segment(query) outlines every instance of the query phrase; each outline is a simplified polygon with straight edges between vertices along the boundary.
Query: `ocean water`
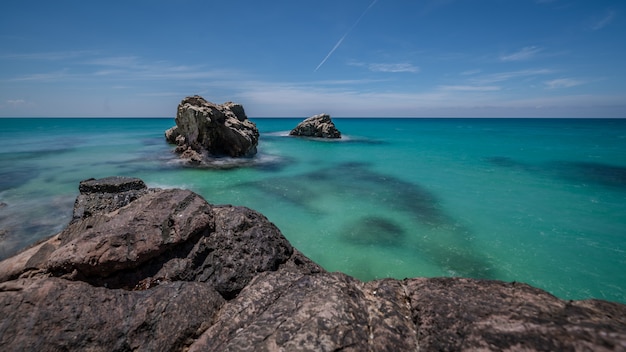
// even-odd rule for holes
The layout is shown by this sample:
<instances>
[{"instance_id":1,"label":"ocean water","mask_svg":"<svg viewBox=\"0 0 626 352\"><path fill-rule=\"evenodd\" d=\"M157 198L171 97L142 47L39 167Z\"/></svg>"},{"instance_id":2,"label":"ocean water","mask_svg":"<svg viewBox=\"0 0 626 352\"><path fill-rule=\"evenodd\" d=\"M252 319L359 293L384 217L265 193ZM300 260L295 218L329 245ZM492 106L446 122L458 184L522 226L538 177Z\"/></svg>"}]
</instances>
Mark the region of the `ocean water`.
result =
<instances>
[{"instance_id":1,"label":"ocean water","mask_svg":"<svg viewBox=\"0 0 626 352\"><path fill-rule=\"evenodd\" d=\"M0 258L5 258L36 241L59 231L69 222L79 180L117 175L141 177L150 187L177 187L195 190L211 203L245 205L261 212L277 225L294 246L330 271L341 271L364 280L413 277L464 276L530 283L565 299L597 298L626 303L626 119L333 119L345 137L335 142L289 137L288 133L301 119L253 119L261 133L258 155L241 165L241 161L220 158L213 169L182 168L163 138L164 130L174 125L173 119L0 119Z\"/></svg>"}]
</instances>

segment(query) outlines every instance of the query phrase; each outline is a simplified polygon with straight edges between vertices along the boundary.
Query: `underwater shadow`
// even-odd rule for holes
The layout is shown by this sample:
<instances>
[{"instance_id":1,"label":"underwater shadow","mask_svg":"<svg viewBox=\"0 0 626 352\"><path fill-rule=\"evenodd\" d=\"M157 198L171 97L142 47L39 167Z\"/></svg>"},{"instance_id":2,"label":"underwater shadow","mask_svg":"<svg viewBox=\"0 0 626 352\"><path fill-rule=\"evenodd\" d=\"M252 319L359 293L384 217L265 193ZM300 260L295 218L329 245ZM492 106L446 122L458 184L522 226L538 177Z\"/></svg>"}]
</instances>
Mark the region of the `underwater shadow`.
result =
<instances>
[{"instance_id":1,"label":"underwater shadow","mask_svg":"<svg viewBox=\"0 0 626 352\"><path fill-rule=\"evenodd\" d=\"M594 184L613 188L626 189L626 167L618 166L604 163L594 162L555 161L537 164L532 164L520 162L508 157L498 156L485 158L485 161L495 166L523 171L546 177L556 178L570 182L588 184Z\"/></svg>"},{"instance_id":2,"label":"underwater shadow","mask_svg":"<svg viewBox=\"0 0 626 352\"><path fill-rule=\"evenodd\" d=\"M495 278L495 270L486 258L475 249L471 240L472 236L470 230L445 213L436 197L427 189L416 184L399 179L393 176L372 171L367 163L342 163L333 167L293 176L272 178L239 185L261 193L270 198L296 206L311 214L324 214L327 210L320 207L318 201L324 197L337 197L347 202L366 202L404 214L413 219L415 230L407 229L389 218L379 214L365 214L342 228L338 235L341 240L351 245L390 247L412 246L416 253L435 264L451 275L478 278ZM419 228L425 227L438 236L419 234Z\"/></svg>"}]
</instances>

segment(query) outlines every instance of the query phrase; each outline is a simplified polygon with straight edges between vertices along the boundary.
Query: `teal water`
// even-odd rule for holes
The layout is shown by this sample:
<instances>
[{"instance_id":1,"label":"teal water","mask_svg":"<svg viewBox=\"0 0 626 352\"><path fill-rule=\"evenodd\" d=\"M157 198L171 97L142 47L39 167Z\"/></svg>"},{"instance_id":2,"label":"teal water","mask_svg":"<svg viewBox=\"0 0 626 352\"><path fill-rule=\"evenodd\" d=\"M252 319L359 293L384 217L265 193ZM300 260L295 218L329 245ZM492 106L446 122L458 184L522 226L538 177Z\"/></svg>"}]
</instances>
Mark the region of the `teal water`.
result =
<instances>
[{"instance_id":1,"label":"teal water","mask_svg":"<svg viewBox=\"0 0 626 352\"><path fill-rule=\"evenodd\" d=\"M182 187L198 192L211 203L244 205L260 211L279 227L292 244L328 270L344 272L364 280L387 277L442 276L464 276L526 282L566 299L599 298L626 303L626 119L333 119L345 137L340 141L320 141L286 136L300 119L253 119L261 132L259 154L245 167L231 168L233 161L223 158L219 169L183 169L172 155L172 147L164 142L163 131L174 124L173 119L0 119L0 258L4 258L30 244L62 229L69 220L79 180L116 175L141 177L151 187Z\"/></svg>"}]
</instances>

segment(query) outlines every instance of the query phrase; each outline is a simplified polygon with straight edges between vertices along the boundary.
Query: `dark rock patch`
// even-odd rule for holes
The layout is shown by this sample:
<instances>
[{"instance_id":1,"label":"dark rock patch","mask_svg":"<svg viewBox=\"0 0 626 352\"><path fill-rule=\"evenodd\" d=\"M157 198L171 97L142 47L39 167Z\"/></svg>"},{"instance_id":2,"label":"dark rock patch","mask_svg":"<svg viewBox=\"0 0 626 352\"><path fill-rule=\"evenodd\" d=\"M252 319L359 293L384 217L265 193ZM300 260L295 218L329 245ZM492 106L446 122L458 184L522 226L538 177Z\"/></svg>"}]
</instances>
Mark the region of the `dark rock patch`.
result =
<instances>
[{"instance_id":1,"label":"dark rock patch","mask_svg":"<svg viewBox=\"0 0 626 352\"><path fill-rule=\"evenodd\" d=\"M335 126L328 114L318 114L308 118L299 123L294 129L290 131L289 135L294 136L325 138L329 138L336 139L341 138L341 133Z\"/></svg>"}]
</instances>

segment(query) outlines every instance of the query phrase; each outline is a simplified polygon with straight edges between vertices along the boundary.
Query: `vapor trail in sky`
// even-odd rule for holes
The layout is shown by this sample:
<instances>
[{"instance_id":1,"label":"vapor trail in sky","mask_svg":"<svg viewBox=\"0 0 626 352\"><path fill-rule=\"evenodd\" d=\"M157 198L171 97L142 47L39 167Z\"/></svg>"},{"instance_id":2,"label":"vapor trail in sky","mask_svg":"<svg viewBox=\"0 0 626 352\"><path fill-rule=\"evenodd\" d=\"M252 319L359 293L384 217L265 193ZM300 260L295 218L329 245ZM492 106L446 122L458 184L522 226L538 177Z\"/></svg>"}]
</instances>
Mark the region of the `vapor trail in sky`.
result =
<instances>
[{"instance_id":1,"label":"vapor trail in sky","mask_svg":"<svg viewBox=\"0 0 626 352\"><path fill-rule=\"evenodd\" d=\"M355 28L371 7L373 7L378 0L373 0L371 4L367 7L361 15L356 21L348 30L339 40L326 56L315 69L314 72L316 72L329 58L340 45L350 32Z\"/></svg>"}]
</instances>

